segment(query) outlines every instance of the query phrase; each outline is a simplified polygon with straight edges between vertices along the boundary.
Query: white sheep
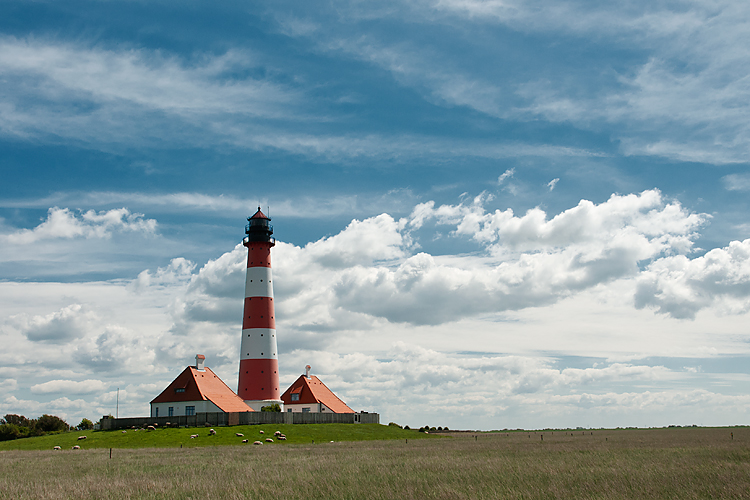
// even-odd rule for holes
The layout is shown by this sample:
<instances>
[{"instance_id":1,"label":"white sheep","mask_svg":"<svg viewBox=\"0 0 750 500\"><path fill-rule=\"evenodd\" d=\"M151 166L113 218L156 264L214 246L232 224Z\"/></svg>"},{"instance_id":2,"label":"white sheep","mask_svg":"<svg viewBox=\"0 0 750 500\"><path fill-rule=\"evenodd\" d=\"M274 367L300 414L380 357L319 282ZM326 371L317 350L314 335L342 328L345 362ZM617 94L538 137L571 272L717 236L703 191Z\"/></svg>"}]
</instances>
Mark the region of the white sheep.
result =
<instances>
[{"instance_id":1,"label":"white sheep","mask_svg":"<svg viewBox=\"0 0 750 500\"><path fill-rule=\"evenodd\" d=\"M254 443L252 444L256 445L260 445L264 444L260 441L254 441Z\"/></svg>"},{"instance_id":2,"label":"white sheep","mask_svg":"<svg viewBox=\"0 0 750 500\"><path fill-rule=\"evenodd\" d=\"M199 435L198 434L194 434L189 437L192 439L194 439L199 437Z\"/></svg>"},{"instance_id":3,"label":"white sheep","mask_svg":"<svg viewBox=\"0 0 750 500\"><path fill-rule=\"evenodd\" d=\"M248 439L244 439L243 441L242 439L242 443L248 443L249 440Z\"/></svg>"},{"instance_id":4,"label":"white sheep","mask_svg":"<svg viewBox=\"0 0 750 500\"><path fill-rule=\"evenodd\" d=\"M259 431L260 434L264 434L264 431L262 430Z\"/></svg>"},{"instance_id":5,"label":"white sheep","mask_svg":"<svg viewBox=\"0 0 750 500\"><path fill-rule=\"evenodd\" d=\"M53 449L57 451L57 450L61 450L61 447L59 446L54 446L54 448Z\"/></svg>"},{"instance_id":6,"label":"white sheep","mask_svg":"<svg viewBox=\"0 0 750 500\"><path fill-rule=\"evenodd\" d=\"M275 441L271 438L266 438L265 441L268 442L272 443Z\"/></svg>"},{"instance_id":7,"label":"white sheep","mask_svg":"<svg viewBox=\"0 0 750 500\"><path fill-rule=\"evenodd\" d=\"M82 440L87 439L87 436L80 436L76 439L79 441Z\"/></svg>"},{"instance_id":8,"label":"white sheep","mask_svg":"<svg viewBox=\"0 0 750 500\"><path fill-rule=\"evenodd\" d=\"M283 436L278 436L278 439L281 440L286 440L286 437L282 435Z\"/></svg>"},{"instance_id":9,"label":"white sheep","mask_svg":"<svg viewBox=\"0 0 750 500\"><path fill-rule=\"evenodd\" d=\"M244 437L244 434L242 433L236 433L236 437Z\"/></svg>"},{"instance_id":10,"label":"white sheep","mask_svg":"<svg viewBox=\"0 0 750 500\"><path fill-rule=\"evenodd\" d=\"M274 435L278 437L280 434L281 436L281 432L277 430L277 431L274 432Z\"/></svg>"},{"instance_id":11,"label":"white sheep","mask_svg":"<svg viewBox=\"0 0 750 500\"><path fill-rule=\"evenodd\" d=\"M125 430L122 431L123 435L124 434L128 432Z\"/></svg>"},{"instance_id":12,"label":"white sheep","mask_svg":"<svg viewBox=\"0 0 750 500\"><path fill-rule=\"evenodd\" d=\"M76 445L72 447L72 450L80 450L80 446Z\"/></svg>"},{"instance_id":13,"label":"white sheep","mask_svg":"<svg viewBox=\"0 0 750 500\"><path fill-rule=\"evenodd\" d=\"M154 431L156 430L154 426L149 425L148 427L147 425L147 429L150 431Z\"/></svg>"},{"instance_id":14,"label":"white sheep","mask_svg":"<svg viewBox=\"0 0 750 500\"><path fill-rule=\"evenodd\" d=\"M209 435L216 435L216 431L214 429L210 429L209 433L211 434Z\"/></svg>"}]
</instances>

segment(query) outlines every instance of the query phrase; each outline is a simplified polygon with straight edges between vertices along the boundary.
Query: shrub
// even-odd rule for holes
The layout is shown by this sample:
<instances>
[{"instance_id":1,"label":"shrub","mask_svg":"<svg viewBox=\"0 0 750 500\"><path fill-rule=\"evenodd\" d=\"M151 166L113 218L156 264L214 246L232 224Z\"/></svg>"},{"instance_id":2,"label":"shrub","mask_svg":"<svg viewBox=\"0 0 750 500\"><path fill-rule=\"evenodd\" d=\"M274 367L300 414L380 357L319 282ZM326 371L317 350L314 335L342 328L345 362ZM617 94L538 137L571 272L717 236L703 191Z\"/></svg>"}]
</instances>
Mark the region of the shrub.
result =
<instances>
[{"instance_id":1,"label":"shrub","mask_svg":"<svg viewBox=\"0 0 750 500\"><path fill-rule=\"evenodd\" d=\"M12 440L29 436L29 431L28 427L22 427L11 423L8 423L0 425L0 441L5 441Z\"/></svg>"},{"instance_id":2,"label":"shrub","mask_svg":"<svg viewBox=\"0 0 750 500\"><path fill-rule=\"evenodd\" d=\"M84 418L82 420L77 427L78 430L90 430L94 428L94 426L93 422L88 419Z\"/></svg>"},{"instance_id":3,"label":"shrub","mask_svg":"<svg viewBox=\"0 0 750 500\"><path fill-rule=\"evenodd\" d=\"M64 431L69 429L68 423L56 416L44 414L36 420L33 427L35 431L40 431L43 433Z\"/></svg>"},{"instance_id":4,"label":"shrub","mask_svg":"<svg viewBox=\"0 0 750 500\"><path fill-rule=\"evenodd\" d=\"M404 428L406 430L410 430L410 427L407 425L405 425Z\"/></svg>"},{"instance_id":5,"label":"shrub","mask_svg":"<svg viewBox=\"0 0 750 500\"><path fill-rule=\"evenodd\" d=\"M4 418L0 420L0 424L10 424L21 427L31 427L32 421L23 416L15 414L6 414Z\"/></svg>"},{"instance_id":6,"label":"shrub","mask_svg":"<svg viewBox=\"0 0 750 500\"><path fill-rule=\"evenodd\" d=\"M402 426L394 422L389 422L388 426L396 427L400 428L404 428Z\"/></svg>"},{"instance_id":7,"label":"shrub","mask_svg":"<svg viewBox=\"0 0 750 500\"><path fill-rule=\"evenodd\" d=\"M279 404L275 403L267 406L262 406L261 409L262 412L281 412L281 409Z\"/></svg>"}]
</instances>

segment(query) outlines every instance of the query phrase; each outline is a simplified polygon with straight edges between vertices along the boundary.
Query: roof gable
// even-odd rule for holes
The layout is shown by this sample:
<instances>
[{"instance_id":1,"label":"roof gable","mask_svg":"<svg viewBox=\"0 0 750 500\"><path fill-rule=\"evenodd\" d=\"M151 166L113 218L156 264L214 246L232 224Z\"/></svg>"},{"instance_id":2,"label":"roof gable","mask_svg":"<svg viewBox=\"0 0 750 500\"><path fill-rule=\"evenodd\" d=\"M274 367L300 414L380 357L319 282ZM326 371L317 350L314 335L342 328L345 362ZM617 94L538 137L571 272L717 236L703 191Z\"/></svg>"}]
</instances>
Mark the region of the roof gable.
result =
<instances>
[{"instance_id":1,"label":"roof gable","mask_svg":"<svg viewBox=\"0 0 750 500\"><path fill-rule=\"evenodd\" d=\"M200 372L195 366L188 366L160 395L150 402L157 403L208 400L225 412L243 412L254 411L222 381L218 376L207 367Z\"/></svg>"},{"instance_id":2,"label":"roof gable","mask_svg":"<svg viewBox=\"0 0 750 500\"><path fill-rule=\"evenodd\" d=\"M285 392L281 397L284 404L313 404L322 403L329 409L335 413L355 413L324 384L315 376L307 378L302 374ZM291 401L291 394L299 394L299 401Z\"/></svg>"}]
</instances>

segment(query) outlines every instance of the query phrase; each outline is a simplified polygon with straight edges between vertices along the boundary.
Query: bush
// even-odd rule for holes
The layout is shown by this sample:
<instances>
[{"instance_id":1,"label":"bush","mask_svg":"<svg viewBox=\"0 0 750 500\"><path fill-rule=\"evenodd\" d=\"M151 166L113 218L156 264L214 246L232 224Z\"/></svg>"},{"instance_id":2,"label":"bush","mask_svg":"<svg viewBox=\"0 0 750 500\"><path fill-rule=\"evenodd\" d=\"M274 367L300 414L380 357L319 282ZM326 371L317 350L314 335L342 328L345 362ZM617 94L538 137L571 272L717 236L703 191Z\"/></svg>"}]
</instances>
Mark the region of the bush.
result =
<instances>
[{"instance_id":1,"label":"bush","mask_svg":"<svg viewBox=\"0 0 750 500\"><path fill-rule=\"evenodd\" d=\"M29 427L22 427L11 423L8 423L0 425L0 441L5 441L12 440L29 436Z\"/></svg>"},{"instance_id":2,"label":"bush","mask_svg":"<svg viewBox=\"0 0 750 500\"><path fill-rule=\"evenodd\" d=\"M6 414L4 418L0 420L0 424L10 424L21 427L32 427L32 421L23 416L14 414Z\"/></svg>"},{"instance_id":3,"label":"bush","mask_svg":"<svg viewBox=\"0 0 750 500\"><path fill-rule=\"evenodd\" d=\"M65 431L69 429L69 427L65 421L56 416L44 414L37 419L33 427L35 431L40 431L44 433Z\"/></svg>"},{"instance_id":4,"label":"bush","mask_svg":"<svg viewBox=\"0 0 750 500\"><path fill-rule=\"evenodd\" d=\"M281 409L279 404L275 403L270 405L261 407L261 411L264 412L281 412Z\"/></svg>"},{"instance_id":5,"label":"bush","mask_svg":"<svg viewBox=\"0 0 750 500\"><path fill-rule=\"evenodd\" d=\"M405 431L406 430L410 430L410 428L407 424L406 426L404 426Z\"/></svg>"},{"instance_id":6,"label":"bush","mask_svg":"<svg viewBox=\"0 0 750 500\"><path fill-rule=\"evenodd\" d=\"M90 430L94 428L94 426L93 422L86 418L83 418L82 420L77 427L78 430Z\"/></svg>"},{"instance_id":7,"label":"bush","mask_svg":"<svg viewBox=\"0 0 750 500\"><path fill-rule=\"evenodd\" d=\"M396 427L400 428L404 428L402 426L394 422L389 422L388 426Z\"/></svg>"}]
</instances>

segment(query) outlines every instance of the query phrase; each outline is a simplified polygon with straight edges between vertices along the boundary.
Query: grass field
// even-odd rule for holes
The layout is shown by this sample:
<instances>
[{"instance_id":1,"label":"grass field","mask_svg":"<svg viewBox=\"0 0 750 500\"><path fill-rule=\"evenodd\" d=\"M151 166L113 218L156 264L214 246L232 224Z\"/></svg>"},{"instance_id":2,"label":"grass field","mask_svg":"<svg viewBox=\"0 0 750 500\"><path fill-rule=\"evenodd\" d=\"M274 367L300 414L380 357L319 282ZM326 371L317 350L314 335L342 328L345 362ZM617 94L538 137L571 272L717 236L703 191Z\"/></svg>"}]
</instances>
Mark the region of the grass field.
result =
<instances>
[{"instance_id":1,"label":"grass field","mask_svg":"<svg viewBox=\"0 0 750 500\"><path fill-rule=\"evenodd\" d=\"M168 428L151 431L140 430L116 431L80 431L0 442L0 450L49 450L56 446L69 450L75 445L80 445L82 449L111 448L168 448L240 445L243 439L249 439L250 443L267 438L274 438L274 433L277 429L288 438L285 442L274 439L274 445L305 444L329 442L412 438L417 439L429 438L433 436L401 429L397 427L374 424L315 424L301 425L263 425L220 427L214 427L216 435L210 436L208 427L184 428ZM78 441L78 437L86 435L86 440ZM199 438L191 439L193 434L199 434ZM244 437L235 437L236 433L244 434Z\"/></svg>"},{"instance_id":2,"label":"grass field","mask_svg":"<svg viewBox=\"0 0 750 500\"><path fill-rule=\"evenodd\" d=\"M76 499L125 499L146 498L169 499L230 499L253 498L312 499L356 499L433 498L437 499L554 498L750 498L750 428L678 428L674 429L485 433L475 434L454 434L451 439L423 439L393 440L259 446L220 446L180 449L117 449L110 460L107 448L75 451L0 451L0 495L4 498Z\"/></svg>"}]
</instances>

